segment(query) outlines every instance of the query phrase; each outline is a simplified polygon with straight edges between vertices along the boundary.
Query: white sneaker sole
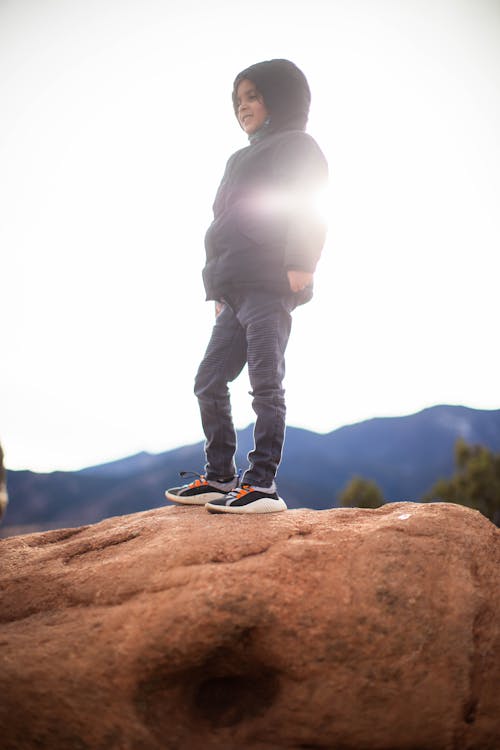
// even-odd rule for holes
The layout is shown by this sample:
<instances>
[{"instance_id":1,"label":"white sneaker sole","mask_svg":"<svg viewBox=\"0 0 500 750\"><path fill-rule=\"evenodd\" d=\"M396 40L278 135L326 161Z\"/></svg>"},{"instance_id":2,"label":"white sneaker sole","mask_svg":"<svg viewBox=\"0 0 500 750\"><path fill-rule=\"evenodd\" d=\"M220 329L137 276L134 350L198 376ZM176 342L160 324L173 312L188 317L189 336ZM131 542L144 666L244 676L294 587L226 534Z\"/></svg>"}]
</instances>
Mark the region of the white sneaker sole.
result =
<instances>
[{"instance_id":1,"label":"white sneaker sole","mask_svg":"<svg viewBox=\"0 0 500 750\"><path fill-rule=\"evenodd\" d=\"M193 505L204 506L208 501L219 499L226 494L222 492L218 493L211 492L200 494L193 496L185 496L172 494L167 490L165 494L166 499L176 504L187 505Z\"/></svg>"},{"instance_id":2,"label":"white sneaker sole","mask_svg":"<svg viewBox=\"0 0 500 750\"><path fill-rule=\"evenodd\" d=\"M262 498L244 506L228 506L212 505L209 501L205 506L208 511L212 513L254 514L259 514L279 512L287 510L287 506L284 500L280 498L278 500Z\"/></svg>"}]
</instances>

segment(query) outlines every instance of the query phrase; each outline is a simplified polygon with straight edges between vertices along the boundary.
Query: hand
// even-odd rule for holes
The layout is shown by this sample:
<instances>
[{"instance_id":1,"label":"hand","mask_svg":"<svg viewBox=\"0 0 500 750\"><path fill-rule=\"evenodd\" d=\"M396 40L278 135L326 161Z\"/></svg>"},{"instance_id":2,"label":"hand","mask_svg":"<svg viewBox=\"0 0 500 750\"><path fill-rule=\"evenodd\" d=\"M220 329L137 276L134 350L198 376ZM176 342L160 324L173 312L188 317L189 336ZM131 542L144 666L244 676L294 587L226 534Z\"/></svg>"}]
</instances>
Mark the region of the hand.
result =
<instances>
[{"instance_id":1,"label":"hand","mask_svg":"<svg viewBox=\"0 0 500 750\"><path fill-rule=\"evenodd\" d=\"M305 287L310 285L313 280L313 273L303 271L295 270L288 270L287 274L290 286L292 292L297 292L302 291Z\"/></svg>"}]
</instances>

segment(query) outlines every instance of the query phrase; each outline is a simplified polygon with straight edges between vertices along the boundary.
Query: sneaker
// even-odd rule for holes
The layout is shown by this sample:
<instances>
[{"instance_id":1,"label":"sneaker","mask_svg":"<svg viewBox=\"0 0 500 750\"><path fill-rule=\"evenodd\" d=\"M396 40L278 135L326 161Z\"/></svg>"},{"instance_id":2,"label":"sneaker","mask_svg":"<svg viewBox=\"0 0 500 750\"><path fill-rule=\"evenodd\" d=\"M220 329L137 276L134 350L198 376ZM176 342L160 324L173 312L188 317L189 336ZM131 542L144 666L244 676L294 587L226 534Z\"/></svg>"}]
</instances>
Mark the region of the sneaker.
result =
<instances>
[{"instance_id":1,"label":"sneaker","mask_svg":"<svg viewBox=\"0 0 500 750\"><path fill-rule=\"evenodd\" d=\"M227 481L223 481L207 480L205 476L191 472L180 472L181 477L191 474L198 478L192 482L181 486L168 489L165 493L165 497L170 501L178 504L191 505L204 505L209 501L215 501L226 496L227 493L236 487L237 481L237 476Z\"/></svg>"},{"instance_id":2,"label":"sneaker","mask_svg":"<svg viewBox=\"0 0 500 750\"><path fill-rule=\"evenodd\" d=\"M278 512L286 510L287 506L283 499L278 496L277 492L267 491L257 488L247 484L244 484L228 493L223 498L208 501L205 507L210 513L254 513L258 514Z\"/></svg>"}]
</instances>

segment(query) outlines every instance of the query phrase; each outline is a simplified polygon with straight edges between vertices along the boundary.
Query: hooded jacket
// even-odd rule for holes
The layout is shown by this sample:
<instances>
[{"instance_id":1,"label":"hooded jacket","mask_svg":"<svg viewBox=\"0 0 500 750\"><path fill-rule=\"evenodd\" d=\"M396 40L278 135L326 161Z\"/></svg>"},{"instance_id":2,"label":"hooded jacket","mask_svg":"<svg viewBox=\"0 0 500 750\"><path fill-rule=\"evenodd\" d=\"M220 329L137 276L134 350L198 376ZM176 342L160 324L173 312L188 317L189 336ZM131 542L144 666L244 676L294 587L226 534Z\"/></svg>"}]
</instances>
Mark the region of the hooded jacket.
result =
<instances>
[{"instance_id":1,"label":"hooded jacket","mask_svg":"<svg viewBox=\"0 0 500 750\"><path fill-rule=\"evenodd\" d=\"M236 92L241 80L249 79L261 94L270 116L269 121L250 138L250 145L234 153L229 159L213 205L214 218L205 236L206 262L203 275L207 299L221 299L235 290L255 288L268 290L280 294L291 294L287 273L290 269L314 272L324 244L326 227L314 204L314 198L326 182L328 170L326 160L313 138L304 132L310 105L310 91L304 75L293 63L285 60L271 60L251 66L236 77L233 87L233 107L237 114ZM312 297L312 287L297 294L297 303L307 302Z\"/></svg>"}]
</instances>

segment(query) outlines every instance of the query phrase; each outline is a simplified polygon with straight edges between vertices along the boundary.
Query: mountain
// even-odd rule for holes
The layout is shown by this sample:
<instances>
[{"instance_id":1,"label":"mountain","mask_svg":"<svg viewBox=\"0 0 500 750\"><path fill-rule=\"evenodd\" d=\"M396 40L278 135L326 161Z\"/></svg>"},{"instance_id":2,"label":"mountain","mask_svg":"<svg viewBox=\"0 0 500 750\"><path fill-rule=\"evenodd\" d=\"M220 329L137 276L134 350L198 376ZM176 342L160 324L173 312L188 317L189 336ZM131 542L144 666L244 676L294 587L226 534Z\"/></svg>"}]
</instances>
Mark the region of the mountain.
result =
<instances>
[{"instance_id":1,"label":"mountain","mask_svg":"<svg viewBox=\"0 0 500 750\"><path fill-rule=\"evenodd\" d=\"M496 452L500 452L500 410L476 410L461 406L433 406L410 416L373 419L340 428L327 434L320 434L293 427L287 429L284 458L279 473L279 490L290 508L303 507L322 509L335 507L337 493L354 474L377 481L388 501L418 500L439 477L449 476L454 470L454 444L459 436L471 443L484 445ZM203 442L158 454L142 453L116 461L75 472L36 473L28 471L8 471L9 502L2 535L93 523L110 516L126 514L153 508L162 505L165 487L180 484L179 470L201 470L203 463ZM238 431L238 466L245 466L245 457L252 445L252 427Z\"/></svg>"}]
</instances>

